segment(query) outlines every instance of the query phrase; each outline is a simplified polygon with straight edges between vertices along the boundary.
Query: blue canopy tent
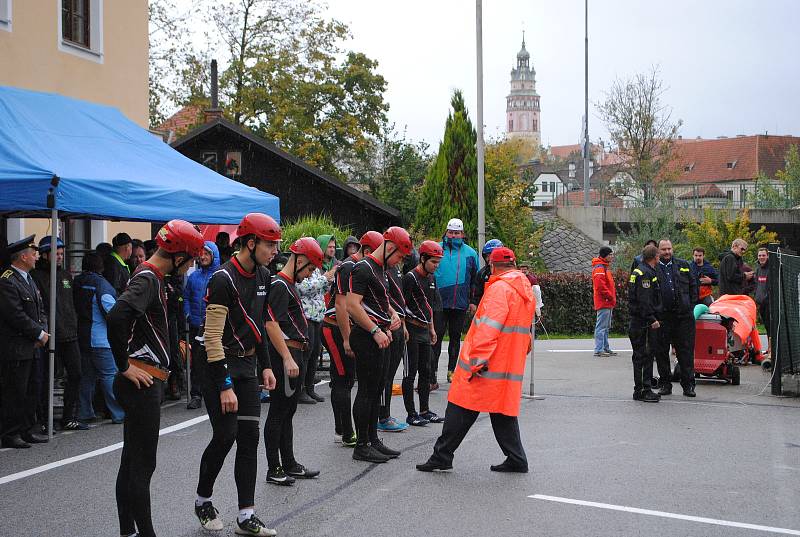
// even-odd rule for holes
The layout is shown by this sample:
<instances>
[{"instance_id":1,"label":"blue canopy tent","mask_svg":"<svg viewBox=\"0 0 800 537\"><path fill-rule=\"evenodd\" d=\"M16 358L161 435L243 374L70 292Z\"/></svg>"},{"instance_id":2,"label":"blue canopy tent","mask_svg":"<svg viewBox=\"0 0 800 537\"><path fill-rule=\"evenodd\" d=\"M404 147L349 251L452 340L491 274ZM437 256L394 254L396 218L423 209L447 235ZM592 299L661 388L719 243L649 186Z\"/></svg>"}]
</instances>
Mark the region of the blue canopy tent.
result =
<instances>
[{"instance_id":1,"label":"blue canopy tent","mask_svg":"<svg viewBox=\"0 0 800 537\"><path fill-rule=\"evenodd\" d=\"M185 157L148 131L129 120L117 109L57 95L0 86L0 213L7 216L52 218L52 243L55 245L59 216L86 218L152 221L165 221L178 218L195 223L222 224L238 223L247 212L263 212L279 220L279 201L277 197L227 178ZM54 353L55 349L55 300L50 300L50 406L52 410ZM56 256L51 256L51 297L55 297ZM52 411L48 430L52 436Z\"/></svg>"}]
</instances>

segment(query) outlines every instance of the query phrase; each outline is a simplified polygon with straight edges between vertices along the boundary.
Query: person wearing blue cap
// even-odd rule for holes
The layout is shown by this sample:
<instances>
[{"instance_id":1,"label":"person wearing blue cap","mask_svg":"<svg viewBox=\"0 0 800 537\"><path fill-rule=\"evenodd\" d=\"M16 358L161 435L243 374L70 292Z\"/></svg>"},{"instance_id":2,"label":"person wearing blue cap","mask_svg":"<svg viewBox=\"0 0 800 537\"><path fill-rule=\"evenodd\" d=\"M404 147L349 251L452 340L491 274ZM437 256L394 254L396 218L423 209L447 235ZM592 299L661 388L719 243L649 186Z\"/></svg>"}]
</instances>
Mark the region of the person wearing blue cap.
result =
<instances>
[{"instance_id":1,"label":"person wearing blue cap","mask_svg":"<svg viewBox=\"0 0 800 537\"><path fill-rule=\"evenodd\" d=\"M61 428L65 430L87 429L86 425L77 421L77 415L81 374L81 357L78 340L77 316L73 300L73 277L63 266L65 252L63 240L57 238L55 253L57 269L56 276L56 318L50 321L55 327L55 355L56 363L63 365L66 375L66 383L64 389L64 401ZM46 313L49 312L50 296L50 256L53 255L51 244L51 235L46 235L39 241L38 248L41 257L30 274L35 281L41 293ZM49 403L48 405L49 371L46 352L40 353L38 377L40 384L38 405L40 421L44 427L48 423Z\"/></svg>"}]
</instances>

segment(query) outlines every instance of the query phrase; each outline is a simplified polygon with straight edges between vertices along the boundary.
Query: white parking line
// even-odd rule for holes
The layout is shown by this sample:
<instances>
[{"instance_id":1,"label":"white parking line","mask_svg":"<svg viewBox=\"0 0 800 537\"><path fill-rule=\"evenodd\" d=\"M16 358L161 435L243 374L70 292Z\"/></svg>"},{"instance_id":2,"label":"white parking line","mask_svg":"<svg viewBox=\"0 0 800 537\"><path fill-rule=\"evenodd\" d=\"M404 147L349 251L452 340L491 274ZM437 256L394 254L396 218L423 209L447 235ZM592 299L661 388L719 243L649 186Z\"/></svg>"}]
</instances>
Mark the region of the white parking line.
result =
<instances>
[{"instance_id":1,"label":"white parking line","mask_svg":"<svg viewBox=\"0 0 800 537\"><path fill-rule=\"evenodd\" d=\"M15 481L50 470L115 451L123 448L123 443L119 442L96 450L36 467L31 469L0 477L0 485ZM186 421L164 428L159 431L159 436L169 434L192 426L208 420L208 415L202 415Z\"/></svg>"},{"instance_id":2,"label":"white parking line","mask_svg":"<svg viewBox=\"0 0 800 537\"><path fill-rule=\"evenodd\" d=\"M800 531L796 530L723 520L680 514L609 504L559 497L536 494L528 496L528 498L553 502L618 511L661 517L722 526L739 528L788 535L796 535L800 536Z\"/></svg>"}]
</instances>

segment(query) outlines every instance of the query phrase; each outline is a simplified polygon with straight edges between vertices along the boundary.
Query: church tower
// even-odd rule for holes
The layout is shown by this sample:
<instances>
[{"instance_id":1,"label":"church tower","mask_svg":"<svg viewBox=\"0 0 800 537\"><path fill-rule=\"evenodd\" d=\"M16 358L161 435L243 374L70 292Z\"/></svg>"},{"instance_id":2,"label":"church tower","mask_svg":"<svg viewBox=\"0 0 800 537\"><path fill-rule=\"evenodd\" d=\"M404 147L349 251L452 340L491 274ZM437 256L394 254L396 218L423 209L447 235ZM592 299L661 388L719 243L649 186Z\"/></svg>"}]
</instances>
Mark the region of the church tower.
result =
<instances>
[{"instance_id":1,"label":"church tower","mask_svg":"<svg viewBox=\"0 0 800 537\"><path fill-rule=\"evenodd\" d=\"M512 139L521 138L531 142L536 147L541 146L540 103L535 87L535 70L530 64L530 55L525 46L525 39L523 34L522 47L517 56L517 65L511 72L510 93L507 97L507 138Z\"/></svg>"}]
</instances>

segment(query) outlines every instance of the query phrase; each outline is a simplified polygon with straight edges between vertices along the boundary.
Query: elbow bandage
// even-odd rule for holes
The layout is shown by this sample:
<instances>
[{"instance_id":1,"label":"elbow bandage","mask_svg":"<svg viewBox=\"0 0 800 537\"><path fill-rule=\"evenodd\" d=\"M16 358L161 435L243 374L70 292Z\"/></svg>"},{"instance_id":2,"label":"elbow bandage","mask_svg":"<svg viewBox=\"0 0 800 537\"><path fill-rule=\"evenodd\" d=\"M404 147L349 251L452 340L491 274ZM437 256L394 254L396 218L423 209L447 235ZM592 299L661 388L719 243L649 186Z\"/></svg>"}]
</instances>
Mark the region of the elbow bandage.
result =
<instances>
[{"instance_id":1,"label":"elbow bandage","mask_svg":"<svg viewBox=\"0 0 800 537\"><path fill-rule=\"evenodd\" d=\"M222 361L225 357L222 339L224 328L228 312L228 307L217 304L208 304L206 311L206 315L204 335L204 341L208 362Z\"/></svg>"}]
</instances>

